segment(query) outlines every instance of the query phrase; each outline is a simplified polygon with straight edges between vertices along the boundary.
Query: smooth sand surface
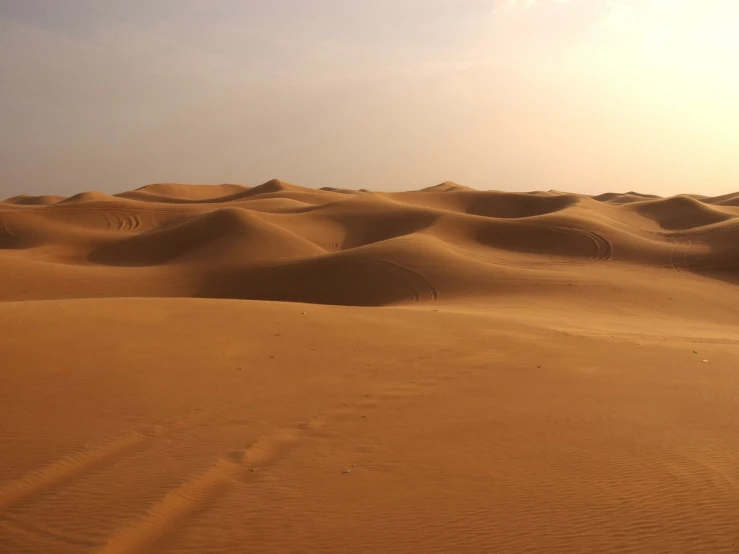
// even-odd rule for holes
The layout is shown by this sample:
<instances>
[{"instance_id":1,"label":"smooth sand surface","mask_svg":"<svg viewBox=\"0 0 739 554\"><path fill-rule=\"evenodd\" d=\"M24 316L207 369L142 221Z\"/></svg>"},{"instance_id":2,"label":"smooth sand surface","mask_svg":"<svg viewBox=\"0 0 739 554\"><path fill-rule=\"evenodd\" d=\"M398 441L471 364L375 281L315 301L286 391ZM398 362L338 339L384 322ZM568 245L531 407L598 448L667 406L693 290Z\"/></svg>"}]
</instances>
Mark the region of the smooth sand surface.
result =
<instances>
[{"instance_id":1,"label":"smooth sand surface","mask_svg":"<svg viewBox=\"0 0 739 554\"><path fill-rule=\"evenodd\" d=\"M113 196L90 191L67 198L19 196L0 203L0 552L5 553L473 553L734 553L739 547L739 194L711 198L687 194L665 199L632 192L591 197L552 191L524 193L480 192L452 183L401 193L305 188L273 180L257 187L160 184Z\"/></svg>"}]
</instances>

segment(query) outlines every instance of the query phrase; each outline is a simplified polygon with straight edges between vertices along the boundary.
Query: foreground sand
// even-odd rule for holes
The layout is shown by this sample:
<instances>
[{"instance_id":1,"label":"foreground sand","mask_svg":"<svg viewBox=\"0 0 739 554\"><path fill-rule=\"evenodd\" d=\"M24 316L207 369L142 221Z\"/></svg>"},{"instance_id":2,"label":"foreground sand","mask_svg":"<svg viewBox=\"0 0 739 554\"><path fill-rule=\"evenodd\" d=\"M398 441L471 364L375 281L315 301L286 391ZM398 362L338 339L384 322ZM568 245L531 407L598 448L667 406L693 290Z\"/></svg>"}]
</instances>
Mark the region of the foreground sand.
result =
<instances>
[{"instance_id":1,"label":"foreground sand","mask_svg":"<svg viewBox=\"0 0 739 554\"><path fill-rule=\"evenodd\" d=\"M158 552L562 552L737 552L739 544L739 312L736 197L652 199L630 194L592 198L554 193L511 195L465 191L448 184L433 191L395 194L312 191L272 181L258 188L157 185L117 197L17 198L0 206L0 414L0 552L121 553Z\"/></svg>"}]
</instances>

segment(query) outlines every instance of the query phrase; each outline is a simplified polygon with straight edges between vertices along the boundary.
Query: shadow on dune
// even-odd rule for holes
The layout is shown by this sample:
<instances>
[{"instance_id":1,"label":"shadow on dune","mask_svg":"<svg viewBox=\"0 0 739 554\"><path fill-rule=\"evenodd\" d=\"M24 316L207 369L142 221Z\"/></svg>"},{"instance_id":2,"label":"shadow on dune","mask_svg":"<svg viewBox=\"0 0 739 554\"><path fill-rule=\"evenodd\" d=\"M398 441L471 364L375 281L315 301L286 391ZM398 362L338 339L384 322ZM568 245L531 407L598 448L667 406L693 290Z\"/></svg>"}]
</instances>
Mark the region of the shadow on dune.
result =
<instances>
[{"instance_id":1,"label":"shadow on dune","mask_svg":"<svg viewBox=\"0 0 739 554\"><path fill-rule=\"evenodd\" d=\"M247 268L233 269L209 273L204 284L196 293L197 297L263 300L351 306L380 306L418 302L418 294L411 282L393 273L392 265L370 259L342 256L326 256L315 258Z\"/></svg>"},{"instance_id":2,"label":"shadow on dune","mask_svg":"<svg viewBox=\"0 0 739 554\"><path fill-rule=\"evenodd\" d=\"M719 225L708 230L685 234L683 240L687 242L685 261L686 267L695 274L705 277L733 284L739 284L739 225L728 222L723 225Z\"/></svg>"},{"instance_id":3,"label":"shadow on dune","mask_svg":"<svg viewBox=\"0 0 739 554\"><path fill-rule=\"evenodd\" d=\"M576 205L580 199L573 195L551 196L551 197L531 195L523 193L508 193L496 192L490 193L472 192L460 193L460 197L464 199L464 213L492 218L513 219L532 217L557 212Z\"/></svg>"},{"instance_id":4,"label":"shadow on dune","mask_svg":"<svg viewBox=\"0 0 739 554\"><path fill-rule=\"evenodd\" d=\"M335 215L329 215L328 218L339 224L343 230L344 238L341 244L341 249L346 250L405 236L422 231L432 226L439 218L441 214L420 210L392 208L382 212L376 210L372 212Z\"/></svg>"}]
</instances>

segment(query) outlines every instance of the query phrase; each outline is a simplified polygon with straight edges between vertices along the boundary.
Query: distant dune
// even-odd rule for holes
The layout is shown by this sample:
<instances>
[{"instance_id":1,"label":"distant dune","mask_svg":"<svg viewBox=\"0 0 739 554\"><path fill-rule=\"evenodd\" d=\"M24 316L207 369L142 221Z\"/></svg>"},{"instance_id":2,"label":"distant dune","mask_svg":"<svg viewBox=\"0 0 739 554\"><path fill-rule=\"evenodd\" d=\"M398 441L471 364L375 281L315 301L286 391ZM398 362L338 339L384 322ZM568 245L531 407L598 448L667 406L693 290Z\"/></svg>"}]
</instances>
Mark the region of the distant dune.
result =
<instances>
[{"instance_id":1,"label":"distant dune","mask_svg":"<svg viewBox=\"0 0 739 554\"><path fill-rule=\"evenodd\" d=\"M420 190L394 193L326 187L318 190L273 180L258 186L157 184L114 195L88 191L69 197L19 195L0 205L0 553L129 554L190 553L518 553L522 554L736 552L739 502L739 195L657 197L632 191L589 196L556 191L521 193L475 190L449 181Z\"/></svg>"},{"instance_id":2,"label":"distant dune","mask_svg":"<svg viewBox=\"0 0 739 554\"><path fill-rule=\"evenodd\" d=\"M326 188L318 191L274 180L258 186L157 184L112 196L97 192L80 193L69 198L20 196L0 204L0 262L23 278L7 278L0 295L4 300L63 297L184 296L295 301L358 305L402 304L422 299L429 286L442 301L472 296L491 297L513 280L521 287L532 286L543 278L566 280L592 272L594 282L610 279L620 271L649 267L733 283L739 282L739 260L732 256L739 239L739 207L735 206L736 195L700 199L686 195L663 199L633 192L592 197L565 193L531 193L481 192L448 181L416 192L373 193ZM28 289L26 276L32 274L40 286ZM351 292L336 285L351 276Z\"/></svg>"}]
</instances>

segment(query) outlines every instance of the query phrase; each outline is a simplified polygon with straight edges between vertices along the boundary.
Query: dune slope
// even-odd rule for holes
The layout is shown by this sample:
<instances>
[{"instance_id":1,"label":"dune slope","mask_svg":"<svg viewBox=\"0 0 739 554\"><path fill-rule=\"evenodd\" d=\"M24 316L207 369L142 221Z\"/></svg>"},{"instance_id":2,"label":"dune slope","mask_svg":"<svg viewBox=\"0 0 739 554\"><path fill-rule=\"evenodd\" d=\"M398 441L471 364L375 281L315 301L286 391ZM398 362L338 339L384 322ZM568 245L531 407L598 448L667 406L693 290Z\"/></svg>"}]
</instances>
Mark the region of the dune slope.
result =
<instances>
[{"instance_id":1,"label":"dune slope","mask_svg":"<svg viewBox=\"0 0 739 554\"><path fill-rule=\"evenodd\" d=\"M433 283L435 300L448 301L470 296L489 297L513 278L524 288L583 279L593 284L610 282L616 276L652 271L669 278L671 271L685 279L684 284L705 278L734 285L739 277L739 262L733 252L739 238L739 209L727 203L708 203L685 195L661 200L628 192L633 201L621 204L570 194L547 195L474 191L450 182L413 193L349 194L332 190L312 190L275 180L256 187L185 185L154 185L114 196L86 192L51 203L13 199L0 205L0 264L8 267L0 299L49 299L74 296L196 296L285 300L351 305L403 304L415 301L418 294L404 283L410 278ZM126 280L111 278L111 267L125 268ZM40 286L25 287L27 274L35 274ZM638 278L636 290L649 290L654 284ZM140 274L142 287L138 294L130 282ZM406 287L405 294L377 292L387 286L389 291ZM86 289L75 292L80 275L84 275ZM352 290L341 290L337 282L352 282ZM364 273L371 283L386 283L378 286L362 286ZM243 278L243 288L232 285Z\"/></svg>"},{"instance_id":2,"label":"dune slope","mask_svg":"<svg viewBox=\"0 0 739 554\"><path fill-rule=\"evenodd\" d=\"M449 553L512 552L526 554L699 552L736 553L739 512L739 212L734 195L712 198L685 195L664 199L632 192L594 197L552 191L529 193L480 192L449 182L420 191L393 193L309 189L275 180L256 187L161 184L115 195L83 193L67 198L17 196L0 205L0 552L128 554L167 553Z\"/></svg>"}]
</instances>

